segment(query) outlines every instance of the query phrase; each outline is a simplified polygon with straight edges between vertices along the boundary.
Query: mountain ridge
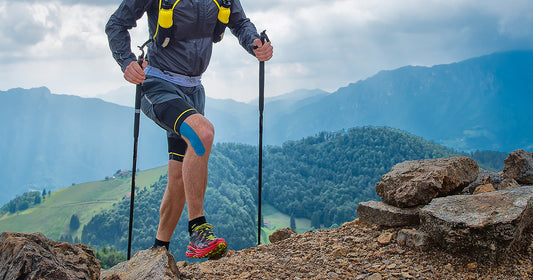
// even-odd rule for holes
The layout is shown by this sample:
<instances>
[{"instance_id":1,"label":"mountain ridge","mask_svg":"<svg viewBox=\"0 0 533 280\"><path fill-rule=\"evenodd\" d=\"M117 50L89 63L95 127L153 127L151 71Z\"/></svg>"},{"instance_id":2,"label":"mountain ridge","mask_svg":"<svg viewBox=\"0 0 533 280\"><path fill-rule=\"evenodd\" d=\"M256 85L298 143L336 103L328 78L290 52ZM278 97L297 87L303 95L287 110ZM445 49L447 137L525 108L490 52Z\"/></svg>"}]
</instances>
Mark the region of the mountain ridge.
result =
<instances>
[{"instance_id":1,"label":"mountain ridge","mask_svg":"<svg viewBox=\"0 0 533 280\"><path fill-rule=\"evenodd\" d=\"M506 152L519 148L531 149L533 145L533 136L530 132L532 113L525 106L533 101L533 88L528 82L533 76L533 68L529 66L533 59L533 51L502 52L459 62L431 67L407 66L392 70L381 71L376 75L341 88L330 95L300 109L292 114L296 117L285 120L280 120L271 126L277 127L284 126L289 139L299 137L303 131L309 132L330 131L364 125L384 125L401 129L452 148L460 150L494 150ZM321 110L331 114L324 114L322 118L312 117ZM435 130L436 125L440 131Z\"/></svg>"},{"instance_id":2,"label":"mountain ridge","mask_svg":"<svg viewBox=\"0 0 533 280\"><path fill-rule=\"evenodd\" d=\"M533 85L528 83L533 77L533 51L526 50L492 54L459 62L428 67L407 66L392 70L381 71L371 77L343 87L332 93L316 90L303 90L272 98L267 98L264 114L264 144L277 145L320 133L364 126L384 126L396 128L460 151L489 150L507 152L520 148L528 150L533 149L533 112L527 106L533 102ZM18 88L0 92L0 136L0 156L6 163L7 168L0 170L0 188L3 192L0 203L6 202L17 194L30 189L56 189L70 184L100 179L118 169L130 169L133 140L133 108L117 105L91 98L52 94L46 87L27 89ZM215 125L215 142L233 142L258 145L258 110L256 105L229 100L217 100L208 98L206 104L206 117ZM166 164L166 141L164 132L143 115L141 121L139 144L139 168L144 169ZM37 94L15 94L32 92Z\"/></svg>"}]
</instances>

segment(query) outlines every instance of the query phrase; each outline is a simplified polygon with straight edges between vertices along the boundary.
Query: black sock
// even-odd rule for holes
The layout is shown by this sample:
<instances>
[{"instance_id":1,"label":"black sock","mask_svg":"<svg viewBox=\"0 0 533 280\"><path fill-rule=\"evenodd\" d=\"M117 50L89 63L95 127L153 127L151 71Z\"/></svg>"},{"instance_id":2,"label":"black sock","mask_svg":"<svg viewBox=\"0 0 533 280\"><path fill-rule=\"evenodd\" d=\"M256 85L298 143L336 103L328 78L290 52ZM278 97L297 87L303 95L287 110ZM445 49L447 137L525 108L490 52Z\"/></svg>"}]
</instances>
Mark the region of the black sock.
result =
<instances>
[{"instance_id":1,"label":"black sock","mask_svg":"<svg viewBox=\"0 0 533 280\"><path fill-rule=\"evenodd\" d=\"M169 243L171 242L167 242L159 240L156 238L154 243L153 248L155 248L164 246L167 250L168 252L169 248Z\"/></svg>"},{"instance_id":2,"label":"black sock","mask_svg":"<svg viewBox=\"0 0 533 280\"><path fill-rule=\"evenodd\" d=\"M196 218L190 221L189 220L188 230L190 235L192 235L192 231L195 226L201 225L207 222L205 216L201 216L201 217Z\"/></svg>"}]
</instances>

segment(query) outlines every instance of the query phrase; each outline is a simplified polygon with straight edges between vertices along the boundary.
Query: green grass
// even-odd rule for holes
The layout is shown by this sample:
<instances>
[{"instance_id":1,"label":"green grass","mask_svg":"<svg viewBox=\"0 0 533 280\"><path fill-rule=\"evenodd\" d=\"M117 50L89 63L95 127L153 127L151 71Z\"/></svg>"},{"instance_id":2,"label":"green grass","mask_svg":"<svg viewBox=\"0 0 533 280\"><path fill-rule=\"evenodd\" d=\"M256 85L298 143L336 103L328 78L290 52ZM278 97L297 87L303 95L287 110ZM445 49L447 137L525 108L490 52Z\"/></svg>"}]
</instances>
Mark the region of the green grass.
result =
<instances>
[{"instance_id":1,"label":"green grass","mask_svg":"<svg viewBox=\"0 0 533 280\"><path fill-rule=\"evenodd\" d=\"M43 202L35 207L14 214L8 215L0 216L0 232L7 231L11 231L27 233L40 232L44 234L50 239L58 240L62 234L69 234L73 237L81 238L81 232L84 226L97 214L112 207L114 203L119 201L130 192L131 186L131 176L102 181L90 182L76 185L53 192L50 197L48 194ZM158 181L160 176L166 174L166 166L143 171L136 173L136 184L137 190L147 187ZM69 227L70 219L73 214L77 215L80 221L80 225L79 229L75 231L71 231Z\"/></svg>"},{"instance_id":2,"label":"green grass","mask_svg":"<svg viewBox=\"0 0 533 280\"><path fill-rule=\"evenodd\" d=\"M262 227L261 243L266 244L270 243L268 236L272 234L275 230L290 227L290 216L282 213L271 205L269 204L263 204L262 206L263 222L270 222L270 228ZM311 230L311 221L308 219L300 219L295 219L296 227L296 232L301 233Z\"/></svg>"},{"instance_id":3,"label":"green grass","mask_svg":"<svg viewBox=\"0 0 533 280\"><path fill-rule=\"evenodd\" d=\"M81 233L84 226L96 215L112 207L114 203L118 202L130 192L131 184L131 176L119 178L79 184L53 192L51 196L47 195L44 201L35 207L13 214L0 216L0 233L4 231L11 231L27 233L41 232L49 238L57 240L64 234L70 234L73 238L77 237L81 239ZM290 216L282 213L271 205L265 203L262 207L263 221L272 223L270 228L262 227L262 244L269 243L268 236L276 230L290 226ZM139 172L136 176L136 182L137 190L150 186L159 180L160 176L166 174L168 168L165 166ZM296 231L300 233L311 230L310 219L296 219ZM70 219L73 214L77 215L80 221L80 226L78 230L72 232L69 227Z\"/></svg>"}]
</instances>

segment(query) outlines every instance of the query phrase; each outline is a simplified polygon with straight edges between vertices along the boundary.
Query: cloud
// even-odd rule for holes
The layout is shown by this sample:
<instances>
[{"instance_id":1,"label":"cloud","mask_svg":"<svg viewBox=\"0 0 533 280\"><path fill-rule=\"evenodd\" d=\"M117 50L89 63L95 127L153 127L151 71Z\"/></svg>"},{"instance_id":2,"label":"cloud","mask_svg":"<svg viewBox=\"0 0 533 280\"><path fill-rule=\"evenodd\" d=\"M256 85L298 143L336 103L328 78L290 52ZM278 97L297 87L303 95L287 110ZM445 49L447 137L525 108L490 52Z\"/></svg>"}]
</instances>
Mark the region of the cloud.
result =
<instances>
[{"instance_id":1,"label":"cloud","mask_svg":"<svg viewBox=\"0 0 533 280\"><path fill-rule=\"evenodd\" d=\"M69 6L83 4L81 5L92 6L100 6L117 5L121 3L121 0L38 0L40 1L34 0L6 0L6 2L11 3L25 3L33 5L37 3L54 3L59 4L63 6Z\"/></svg>"},{"instance_id":2,"label":"cloud","mask_svg":"<svg viewBox=\"0 0 533 280\"><path fill-rule=\"evenodd\" d=\"M275 61L278 66L298 64L301 68L310 71L292 73L301 77L305 76L308 82L300 82L298 86L317 86L331 91L347 82L353 82L372 75L383 69L390 69L410 64L423 65L430 65L453 62L490 53L520 48L533 48L532 24L533 2L525 0L514 1L509 5L507 1L497 0L480 1L466 0L397 0L381 1L335 0L331 1L278 1L270 5L246 2L251 4L248 14L258 26L266 27L276 47ZM293 82L298 80L288 73L287 77ZM288 86L296 86L295 82Z\"/></svg>"},{"instance_id":3,"label":"cloud","mask_svg":"<svg viewBox=\"0 0 533 280\"><path fill-rule=\"evenodd\" d=\"M375 74L379 71L409 65L431 65L454 62L499 51L533 48L533 2L529 0L351 0L282 0L262 1L240 0L247 13L260 32L265 28L274 46L274 58L266 64L266 94L271 96L303 88L319 88L330 91ZM0 80L0 89L18 86L48 86L55 92L69 92L92 96L110 91L125 85L118 67L111 57L104 31L105 23L120 1L45 0L41 1L9 0L0 5L0 53L12 63L11 72L0 72L14 80ZM223 41L215 45L210 67L203 78L207 94L217 98L232 98L244 101L256 98L258 74L257 61L238 46L237 40L227 31ZM142 19L132 31L132 47L140 44L147 39L146 20ZM30 68L49 67L54 64L52 75L42 70L37 74ZM100 85L95 91L93 82L97 80ZM65 77L71 82L65 84Z\"/></svg>"},{"instance_id":4,"label":"cloud","mask_svg":"<svg viewBox=\"0 0 533 280\"><path fill-rule=\"evenodd\" d=\"M19 3L4 3L0 5L0 39L0 45L3 55L13 53L18 54L45 40L46 36L52 33L57 32L58 28L57 21L53 19L57 17L55 9L43 9L43 5L30 6Z\"/></svg>"}]
</instances>

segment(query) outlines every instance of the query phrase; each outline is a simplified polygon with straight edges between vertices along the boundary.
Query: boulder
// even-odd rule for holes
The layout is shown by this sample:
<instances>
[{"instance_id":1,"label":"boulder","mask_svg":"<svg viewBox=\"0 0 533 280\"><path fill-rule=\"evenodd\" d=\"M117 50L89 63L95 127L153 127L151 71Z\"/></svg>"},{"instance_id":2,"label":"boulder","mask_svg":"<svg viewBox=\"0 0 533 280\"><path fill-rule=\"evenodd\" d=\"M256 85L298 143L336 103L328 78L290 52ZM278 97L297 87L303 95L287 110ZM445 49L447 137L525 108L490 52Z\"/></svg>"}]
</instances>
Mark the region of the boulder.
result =
<instances>
[{"instance_id":1,"label":"boulder","mask_svg":"<svg viewBox=\"0 0 533 280\"><path fill-rule=\"evenodd\" d=\"M508 157L504 160L504 164L503 177L513 179L517 182L522 185L533 185L533 153L529 152L520 149L510 153Z\"/></svg>"},{"instance_id":2,"label":"boulder","mask_svg":"<svg viewBox=\"0 0 533 280\"><path fill-rule=\"evenodd\" d=\"M418 208L401 208L389 205L382 202L375 201L359 202L357 209L357 214L360 220L360 221L389 227L410 226L419 224L419 219Z\"/></svg>"},{"instance_id":3,"label":"boulder","mask_svg":"<svg viewBox=\"0 0 533 280\"><path fill-rule=\"evenodd\" d=\"M498 190L497 186L503 181L504 181L504 177L501 175L497 173L485 170L480 168L479 171L478 175L476 180L467 186L461 193L462 194L473 194L476 188L482 185L491 184L497 188Z\"/></svg>"},{"instance_id":4,"label":"boulder","mask_svg":"<svg viewBox=\"0 0 533 280\"><path fill-rule=\"evenodd\" d=\"M501 183L496 186L497 190L502 190L515 188L521 186L513 179L504 179Z\"/></svg>"},{"instance_id":5,"label":"boulder","mask_svg":"<svg viewBox=\"0 0 533 280\"><path fill-rule=\"evenodd\" d=\"M464 188L476 179L479 171L479 166L475 161L467 157L451 157L453 158L430 159L426 160L408 161L397 164L392 168L390 172L382 176L381 181L376 184L376 191L380 198L386 203L395 206L405 208L428 204L433 198L460 192Z\"/></svg>"},{"instance_id":6,"label":"boulder","mask_svg":"<svg viewBox=\"0 0 533 280\"><path fill-rule=\"evenodd\" d=\"M0 274L3 279L99 279L100 273L100 264L93 251L83 244L77 244L73 245L65 242L56 242L47 238L41 233L25 234L5 231L0 236Z\"/></svg>"},{"instance_id":7,"label":"boulder","mask_svg":"<svg viewBox=\"0 0 533 280\"><path fill-rule=\"evenodd\" d=\"M451 251L459 253L465 252L481 259L487 257L492 258L516 251L525 251L533 239L533 186L526 186L517 188L475 195L459 195L433 199L431 203L420 210L420 217L421 221L420 230L426 232L432 241Z\"/></svg>"},{"instance_id":8,"label":"boulder","mask_svg":"<svg viewBox=\"0 0 533 280\"><path fill-rule=\"evenodd\" d=\"M297 232L292 229L287 227L288 228L283 228L275 231L268 237L270 242L273 243L281 241L286 239L290 237L294 234L297 234Z\"/></svg>"},{"instance_id":9,"label":"boulder","mask_svg":"<svg viewBox=\"0 0 533 280\"><path fill-rule=\"evenodd\" d=\"M123 262L116 265L108 270L102 272L102 280L141 280L158 279L165 280L178 279L180 278L180 274L173 256L167 251L165 247L158 247L137 252L129 261Z\"/></svg>"}]
</instances>

